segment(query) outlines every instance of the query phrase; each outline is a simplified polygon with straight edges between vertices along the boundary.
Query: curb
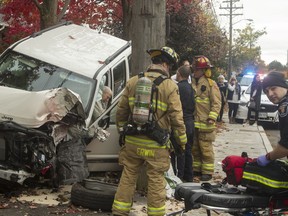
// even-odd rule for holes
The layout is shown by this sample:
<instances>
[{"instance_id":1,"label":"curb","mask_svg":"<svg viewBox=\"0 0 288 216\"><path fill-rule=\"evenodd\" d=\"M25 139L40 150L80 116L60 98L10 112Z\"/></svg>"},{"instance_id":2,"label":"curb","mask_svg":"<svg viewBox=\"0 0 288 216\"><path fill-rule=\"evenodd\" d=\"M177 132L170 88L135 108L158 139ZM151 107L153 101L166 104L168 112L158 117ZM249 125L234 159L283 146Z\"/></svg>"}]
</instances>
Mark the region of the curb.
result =
<instances>
[{"instance_id":1,"label":"curb","mask_svg":"<svg viewBox=\"0 0 288 216\"><path fill-rule=\"evenodd\" d=\"M258 126L258 130L263 142L263 144L266 150L266 152L269 152L273 150L272 146L265 132L265 131L262 126Z\"/></svg>"}]
</instances>

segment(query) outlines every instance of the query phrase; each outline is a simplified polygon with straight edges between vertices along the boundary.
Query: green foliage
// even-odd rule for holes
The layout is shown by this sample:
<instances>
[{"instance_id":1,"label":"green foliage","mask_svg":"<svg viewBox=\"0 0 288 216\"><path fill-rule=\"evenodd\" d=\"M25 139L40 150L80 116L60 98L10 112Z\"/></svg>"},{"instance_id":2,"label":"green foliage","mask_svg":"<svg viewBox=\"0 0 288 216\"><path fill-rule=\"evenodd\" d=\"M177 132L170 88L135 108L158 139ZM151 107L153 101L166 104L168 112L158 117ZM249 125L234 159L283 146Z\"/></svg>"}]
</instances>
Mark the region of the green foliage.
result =
<instances>
[{"instance_id":1,"label":"green foliage","mask_svg":"<svg viewBox=\"0 0 288 216\"><path fill-rule=\"evenodd\" d=\"M232 66L233 66L232 70L239 72L245 71L245 68L253 66L253 68L258 68L258 65L262 64L263 62L261 59L261 47L256 45L259 39L259 38L265 34L266 34L266 30L265 29L261 30L256 30L249 24L243 29L239 29L235 31L238 33L238 37L235 38L232 49Z\"/></svg>"},{"instance_id":2,"label":"green foliage","mask_svg":"<svg viewBox=\"0 0 288 216\"><path fill-rule=\"evenodd\" d=\"M207 9L204 5L193 3L185 4L178 8L169 7L167 13L170 18L170 33L167 37L167 45L173 47L183 59L188 59L191 63L193 56L198 55L204 55L216 66L221 66L225 65L225 58L227 51L228 46L228 42L222 31L218 25L213 15L209 14Z\"/></svg>"},{"instance_id":3,"label":"green foliage","mask_svg":"<svg viewBox=\"0 0 288 216\"><path fill-rule=\"evenodd\" d=\"M271 62L268 66L268 70L271 71L284 71L285 67L279 62L275 60Z\"/></svg>"}]
</instances>

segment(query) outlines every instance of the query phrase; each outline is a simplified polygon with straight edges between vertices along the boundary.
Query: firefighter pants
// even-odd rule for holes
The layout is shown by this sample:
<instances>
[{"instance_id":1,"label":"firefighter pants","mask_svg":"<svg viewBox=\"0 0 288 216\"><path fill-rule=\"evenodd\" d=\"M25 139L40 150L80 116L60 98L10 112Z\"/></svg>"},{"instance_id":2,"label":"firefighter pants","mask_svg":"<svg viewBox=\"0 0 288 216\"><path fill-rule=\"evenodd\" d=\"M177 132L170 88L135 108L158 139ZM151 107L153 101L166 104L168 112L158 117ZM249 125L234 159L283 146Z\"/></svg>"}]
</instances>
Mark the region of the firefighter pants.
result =
<instances>
[{"instance_id":1,"label":"firefighter pants","mask_svg":"<svg viewBox=\"0 0 288 216\"><path fill-rule=\"evenodd\" d=\"M165 215L166 185L166 181L164 177L164 172L167 172L170 166L169 149L163 148L146 148L142 146L132 145L126 143L122 148L119 155L119 164L124 166L123 169L122 174L118 188L115 196L113 205L112 210L113 214L118 215L128 215L132 206L134 194L136 186L137 178L141 167L145 162L148 181L147 208L148 215L155 216L161 216Z\"/></svg>"},{"instance_id":2,"label":"firefighter pants","mask_svg":"<svg viewBox=\"0 0 288 216\"><path fill-rule=\"evenodd\" d=\"M203 174L213 174L214 172L214 158L213 141L215 141L216 134L215 130L206 130L195 128L194 141L192 149L193 160L193 171L197 172L201 172Z\"/></svg>"}]
</instances>

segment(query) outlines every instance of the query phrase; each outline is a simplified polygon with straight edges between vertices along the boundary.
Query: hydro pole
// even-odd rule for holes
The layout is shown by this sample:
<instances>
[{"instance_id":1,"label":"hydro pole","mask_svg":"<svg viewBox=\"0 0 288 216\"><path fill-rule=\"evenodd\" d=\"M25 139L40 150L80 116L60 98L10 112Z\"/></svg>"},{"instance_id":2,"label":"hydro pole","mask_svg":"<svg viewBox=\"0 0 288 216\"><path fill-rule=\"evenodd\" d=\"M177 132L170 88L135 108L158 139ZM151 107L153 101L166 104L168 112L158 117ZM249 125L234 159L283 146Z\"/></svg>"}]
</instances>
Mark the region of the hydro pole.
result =
<instances>
[{"instance_id":1,"label":"hydro pole","mask_svg":"<svg viewBox=\"0 0 288 216\"><path fill-rule=\"evenodd\" d=\"M220 14L220 16L229 16L229 53L228 70L228 80L230 79L232 71L232 45L233 39L232 35L233 25L233 17L241 15L243 15L244 14L240 14L234 13L234 12L239 9L243 9L243 6L239 7L238 7L234 4L237 2L239 2L239 0L227 0L229 1L224 1L222 2L227 4L225 5L227 6L223 7L220 5L220 9L224 9L228 11L229 13L224 14Z\"/></svg>"}]
</instances>

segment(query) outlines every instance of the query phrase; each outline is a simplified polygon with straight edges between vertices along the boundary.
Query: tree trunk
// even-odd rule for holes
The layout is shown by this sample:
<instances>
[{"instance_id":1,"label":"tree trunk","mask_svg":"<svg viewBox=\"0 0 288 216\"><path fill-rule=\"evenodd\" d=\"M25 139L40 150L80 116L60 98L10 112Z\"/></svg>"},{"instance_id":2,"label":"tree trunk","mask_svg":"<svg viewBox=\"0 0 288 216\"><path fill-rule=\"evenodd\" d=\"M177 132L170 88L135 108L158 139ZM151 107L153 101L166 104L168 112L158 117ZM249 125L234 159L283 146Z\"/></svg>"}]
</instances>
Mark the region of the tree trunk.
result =
<instances>
[{"instance_id":1,"label":"tree trunk","mask_svg":"<svg viewBox=\"0 0 288 216\"><path fill-rule=\"evenodd\" d=\"M131 30L132 34L132 75L135 75L142 71L145 71L150 63L150 58L146 51L147 49L154 48L159 48L165 45L166 28L165 26L166 22L165 18L166 14L166 1L160 0L145 0L139 1L135 0L137 1L133 1L132 20L132 26ZM147 190L147 178L146 171L145 167L142 167L137 183L137 190Z\"/></svg>"},{"instance_id":2,"label":"tree trunk","mask_svg":"<svg viewBox=\"0 0 288 216\"><path fill-rule=\"evenodd\" d=\"M147 67L150 63L150 59L148 54L147 54L146 50L152 48L159 48L165 45L165 38L166 34L165 29L166 1L161 0L144 0L140 1L133 1L132 20L132 26L131 30L132 34L132 74L135 75L142 71L145 71Z\"/></svg>"},{"instance_id":3,"label":"tree trunk","mask_svg":"<svg viewBox=\"0 0 288 216\"><path fill-rule=\"evenodd\" d=\"M71 0L65 0L64 5L62 9L59 14L57 14L58 4L58 0L43 0L43 3L41 4L37 1L39 0L33 0L33 1L35 5L38 9L40 14L40 28L43 29L50 27L59 23L63 17L69 5Z\"/></svg>"},{"instance_id":4,"label":"tree trunk","mask_svg":"<svg viewBox=\"0 0 288 216\"><path fill-rule=\"evenodd\" d=\"M52 26L57 24L57 12L58 0L44 0L42 6L41 5L40 16L40 23L41 29L44 29Z\"/></svg>"},{"instance_id":5,"label":"tree trunk","mask_svg":"<svg viewBox=\"0 0 288 216\"><path fill-rule=\"evenodd\" d=\"M128 41L131 40L132 30L131 25L132 27L132 6L130 2L126 0L122 0L122 4L123 22L123 39L128 40Z\"/></svg>"}]
</instances>

